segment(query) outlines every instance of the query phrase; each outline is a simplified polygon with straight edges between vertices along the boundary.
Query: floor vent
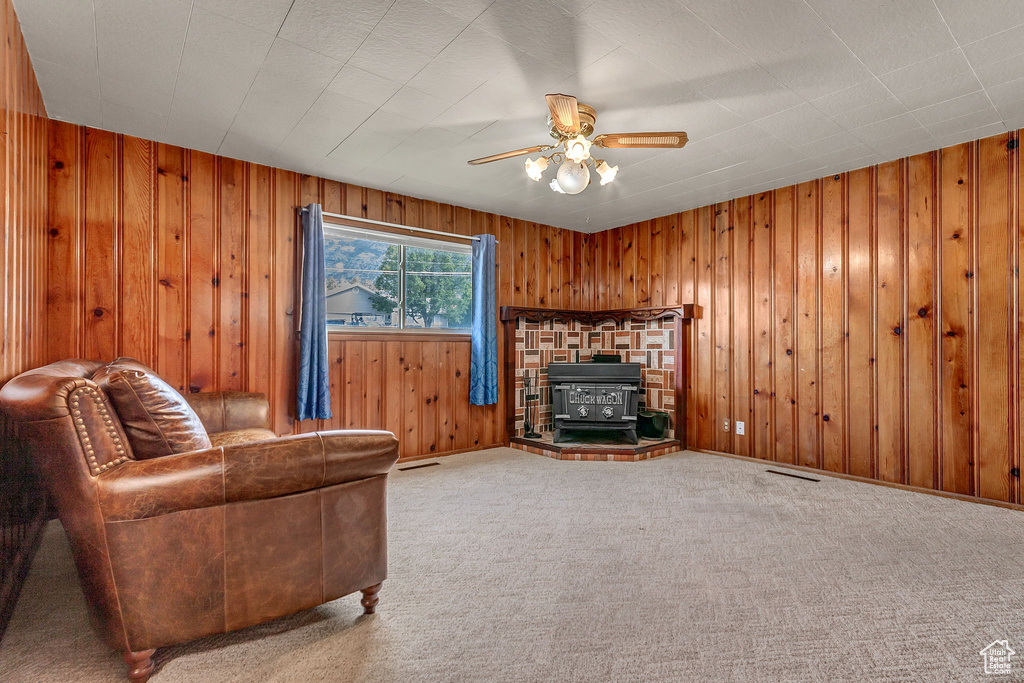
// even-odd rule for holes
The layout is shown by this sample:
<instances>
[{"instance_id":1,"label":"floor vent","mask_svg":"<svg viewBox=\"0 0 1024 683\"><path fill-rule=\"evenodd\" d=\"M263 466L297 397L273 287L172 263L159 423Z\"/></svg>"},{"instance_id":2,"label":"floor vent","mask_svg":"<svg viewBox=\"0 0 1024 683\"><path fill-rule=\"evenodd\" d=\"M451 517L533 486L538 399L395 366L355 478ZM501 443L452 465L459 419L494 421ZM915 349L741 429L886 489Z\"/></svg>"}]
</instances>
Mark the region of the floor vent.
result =
<instances>
[{"instance_id":1,"label":"floor vent","mask_svg":"<svg viewBox=\"0 0 1024 683\"><path fill-rule=\"evenodd\" d=\"M768 473L775 474L808 481L815 482L820 482L820 479L805 476L792 473L772 470L764 470Z\"/></svg>"},{"instance_id":2,"label":"floor vent","mask_svg":"<svg viewBox=\"0 0 1024 683\"><path fill-rule=\"evenodd\" d=\"M428 463L403 467L398 467L399 471L404 471L417 469L439 465L439 462L432 462Z\"/></svg>"}]
</instances>

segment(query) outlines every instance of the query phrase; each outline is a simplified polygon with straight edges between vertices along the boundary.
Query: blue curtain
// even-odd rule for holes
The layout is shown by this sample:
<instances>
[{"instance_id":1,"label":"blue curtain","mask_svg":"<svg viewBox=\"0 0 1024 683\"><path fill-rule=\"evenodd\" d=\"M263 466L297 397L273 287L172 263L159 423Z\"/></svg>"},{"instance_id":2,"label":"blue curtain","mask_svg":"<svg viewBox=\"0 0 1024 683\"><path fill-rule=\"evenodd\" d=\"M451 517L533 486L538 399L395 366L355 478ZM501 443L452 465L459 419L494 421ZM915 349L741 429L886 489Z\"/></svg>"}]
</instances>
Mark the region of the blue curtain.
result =
<instances>
[{"instance_id":1,"label":"blue curtain","mask_svg":"<svg viewBox=\"0 0 1024 683\"><path fill-rule=\"evenodd\" d=\"M331 417L329 369L326 322L326 297L323 219L321 205L310 204L302 211L303 243L303 256L301 302L300 359L297 394L297 416L298 420Z\"/></svg>"},{"instance_id":2,"label":"blue curtain","mask_svg":"<svg viewBox=\"0 0 1024 683\"><path fill-rule=\"evenodd\" d=\"M470 395L471 404L476 405L496 404L498 399L498 360L495 260L495 239L492 234L479 235L473 243L472 261L473 317L471 342Z\"/></svg>"}]
</instances>

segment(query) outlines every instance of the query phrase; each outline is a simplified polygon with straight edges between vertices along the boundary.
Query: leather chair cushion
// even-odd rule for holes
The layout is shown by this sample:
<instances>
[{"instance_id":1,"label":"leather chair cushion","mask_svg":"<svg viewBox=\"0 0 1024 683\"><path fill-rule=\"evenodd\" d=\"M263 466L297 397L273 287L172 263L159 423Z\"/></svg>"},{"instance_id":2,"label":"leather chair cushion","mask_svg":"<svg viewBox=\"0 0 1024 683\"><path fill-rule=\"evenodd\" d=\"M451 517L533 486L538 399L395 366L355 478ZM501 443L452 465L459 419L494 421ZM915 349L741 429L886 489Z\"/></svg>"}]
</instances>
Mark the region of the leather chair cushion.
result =
<instances>
[{"instance_id":1,"label":"leather chair cushion","mask_svg":"<svg viewBox=\"0 0 1024 683\"><path fill-rule=\"evenodd\" d=\"M242 429L219 432L208 434L213 447L255 442L278 438L274 432L266 429L258 428L247 428Z\"/></svg>"},{"instance_id":2,"label":"leather chair cushion","mask_svg":"<svg viewBox=\"0 0 1024 683\"><path fill-rule=\"evenodd\" d=\"M199 418L182 396L146 366L131 358L119 358L96 371L92 379L106 391L122 424L136 459L146 459L210 448L211 442Z\"/></svg>"}]
</instances>

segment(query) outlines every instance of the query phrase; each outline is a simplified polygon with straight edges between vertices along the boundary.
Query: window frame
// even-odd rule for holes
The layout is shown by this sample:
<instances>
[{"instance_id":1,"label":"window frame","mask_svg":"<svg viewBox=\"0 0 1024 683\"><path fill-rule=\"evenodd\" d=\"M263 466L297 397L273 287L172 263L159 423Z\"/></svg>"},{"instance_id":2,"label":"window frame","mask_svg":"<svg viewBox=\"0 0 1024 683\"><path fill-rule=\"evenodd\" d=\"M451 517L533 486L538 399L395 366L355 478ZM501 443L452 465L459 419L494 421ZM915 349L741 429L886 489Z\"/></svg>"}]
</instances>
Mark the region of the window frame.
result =
<instances>
[{"instance_id":1,"label":"window frame","mask_svg":"<svg viewBox=\"0 0 1024 683\"><path fill-rule=\"evenodd\" d=\"M323 229L325 239L331 234L341 237L370 240L392 244L400 247L399 266L398 272L400 297L397 303L399 322L399 326L395 327L351 326L347 325L325 324L329 334L392 335L410 336L421 335L440 335L446 337L470 337L472 332L469 328L458 329L440 328L406 327L405 292L405 249L409 247L454 252L472 256L472 244L468 235L465 242L420 236L402 232L383 230L351 225L324 218ZM472 278L472 262L470 262L470 274Z\"/></svg>"}]
</instances>

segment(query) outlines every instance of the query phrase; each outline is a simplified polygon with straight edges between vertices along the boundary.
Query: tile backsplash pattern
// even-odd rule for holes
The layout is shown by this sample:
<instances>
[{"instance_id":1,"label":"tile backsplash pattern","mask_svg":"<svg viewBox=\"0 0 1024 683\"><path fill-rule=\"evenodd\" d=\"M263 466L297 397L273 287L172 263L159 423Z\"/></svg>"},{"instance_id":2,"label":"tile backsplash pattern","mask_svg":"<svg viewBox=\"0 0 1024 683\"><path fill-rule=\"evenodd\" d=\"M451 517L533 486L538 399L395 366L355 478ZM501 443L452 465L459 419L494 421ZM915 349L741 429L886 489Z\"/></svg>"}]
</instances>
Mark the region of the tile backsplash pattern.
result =
<instances>
[{"instance_id":1,"label":"tile backsplash pattern","mask_svg":"<svg viewBox=\"0 0 1024 683\"><path fill-rule=\"evenodd\" d=\"M583 324L575 321L546 321L542 323L529 322L521 318L517 322L515 343L516 375L516 437L524 433L525 398L524 373L529 375L531 382L530 394L538 394L540 399L534 402L534 428L539 431L550 431L553 427L551 395L546 366L552 362L589 362L595 354L619 354L624 362L638 362L642 364L642 380L641 407L674 413L675 405L674 381L675 377L675 338L674 321L670 318L652 321L627 321L620 323L609 322L596 325Z\"/></svg>"}]
</instances>

